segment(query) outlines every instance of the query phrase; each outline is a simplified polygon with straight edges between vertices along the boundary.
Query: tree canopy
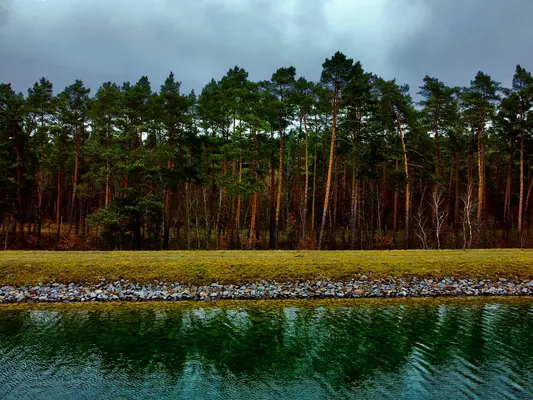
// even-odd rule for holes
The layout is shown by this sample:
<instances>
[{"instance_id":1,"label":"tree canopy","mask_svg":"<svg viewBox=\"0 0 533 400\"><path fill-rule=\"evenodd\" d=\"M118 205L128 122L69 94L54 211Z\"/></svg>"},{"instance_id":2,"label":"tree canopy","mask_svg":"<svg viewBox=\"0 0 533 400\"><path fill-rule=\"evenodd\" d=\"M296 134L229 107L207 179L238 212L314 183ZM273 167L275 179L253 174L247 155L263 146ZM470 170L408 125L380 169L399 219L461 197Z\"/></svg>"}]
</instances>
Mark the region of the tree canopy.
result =
<instances>
[{"instance_id":1,"label":"tree canopy","mask_svg":"<svg viewBox=\"0 0 533 400\"><path fill-rule=\"evenodd\" d=\"M252 81L245 70L235 65L221 79L208 82L199 94L183 92L181 83L172 71L157 90L145 75L135 83L105 82L93 92L80 79L60 92L43 76L25 94L15 92L9 83L0 83L0 212L2 248L83 249L317 249L532 247L531 234L533 175L533 77L518 64L510 88L505 88L482 71L477 73L467 87L452 87L432 76L423 77L414 102L407 85L380 77L364 69L362 64L338 52L323 62L320 81L314 82L299 75L293 65L280 68L266 81Z\"/></svg>"}]
</instances>

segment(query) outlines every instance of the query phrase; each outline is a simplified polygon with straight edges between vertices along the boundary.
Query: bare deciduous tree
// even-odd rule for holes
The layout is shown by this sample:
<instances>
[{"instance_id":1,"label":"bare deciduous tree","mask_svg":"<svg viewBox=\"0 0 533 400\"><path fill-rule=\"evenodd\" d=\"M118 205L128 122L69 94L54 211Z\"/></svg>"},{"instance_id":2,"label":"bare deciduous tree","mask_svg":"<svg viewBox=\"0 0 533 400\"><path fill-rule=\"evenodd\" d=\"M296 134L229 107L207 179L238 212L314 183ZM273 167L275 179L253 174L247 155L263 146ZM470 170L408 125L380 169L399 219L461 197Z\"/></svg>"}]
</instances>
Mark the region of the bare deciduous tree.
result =
<instances>
[{"instance_id":1,"label":"bare deciduous tree","mask_svg":"<svg viewBox=\"0 0 533 400\"><path fill-rule=\"evenodd\" d=\"M435 224L435 232L437 244L437 248L440 249L441 247L441 231L445 221L448 215L448 212L444 206L445 198L443 194L443 190L438 186L436 189L432 191L432 195L430 205L433 211L433 216Z\"/></svg>"},{"instance_id":2,"label":"bare deciduous tree","mask_svg":"<svg viewBox=\"0 0 533 400\"><path fill-rule=\"evenodd\" d=\"M462 230L463 242L463 249L470 249L472 245L473 237L473 233L472 218L475 211L475 204L473 201L473 197L471 187L461 198L463 203L463 209L461 213L461 222L463 226Z\"/></svg>"},{"instance_id":3,"label":"bare deciduous tree","mask_svg":"<svg viewBox=\"0 0 533 400\"><path fill-rule=\"evenodd\" d=\"M415 231L416 235L421 242L424 249L428 249L427 236L427 226L428 218L425 214L424 202L420 200L417 210L415 214L416 229ZM421 195L421 199L425 197L426 188L424 188Z\"/></svg>"}]
</instances>

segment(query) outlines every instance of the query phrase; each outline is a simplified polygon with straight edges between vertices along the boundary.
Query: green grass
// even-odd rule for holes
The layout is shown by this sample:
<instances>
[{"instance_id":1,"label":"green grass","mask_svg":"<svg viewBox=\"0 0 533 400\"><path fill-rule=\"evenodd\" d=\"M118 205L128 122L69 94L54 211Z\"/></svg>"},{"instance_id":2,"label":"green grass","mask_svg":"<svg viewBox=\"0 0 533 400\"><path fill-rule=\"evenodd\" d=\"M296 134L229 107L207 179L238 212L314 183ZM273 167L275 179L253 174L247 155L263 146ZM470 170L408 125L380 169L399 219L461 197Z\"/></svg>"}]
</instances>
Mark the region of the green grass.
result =
<instances>
[{"instance_id":1,"label":"green grass","mask_svg":"<svg viewBox=\"0 0 533 400\"><path fill-rule=\"evenodd\" d=\"M0 252L0 284L34 284L40 282L94 282L101 278L112 280L126 279L141 283L151 282L155 280L201 284L213 282L226 283L238 283L262 280L275 280L280 281L330 279L345 280L365 274L370 277L405 276L434 277L453 276L459 278L495 278L499 277L525 279L533 279L533 250L500 249L496 250L444 251L293 251L178 251L156 252L50 252L9 251Z\"/></svg>"}]
</instances>

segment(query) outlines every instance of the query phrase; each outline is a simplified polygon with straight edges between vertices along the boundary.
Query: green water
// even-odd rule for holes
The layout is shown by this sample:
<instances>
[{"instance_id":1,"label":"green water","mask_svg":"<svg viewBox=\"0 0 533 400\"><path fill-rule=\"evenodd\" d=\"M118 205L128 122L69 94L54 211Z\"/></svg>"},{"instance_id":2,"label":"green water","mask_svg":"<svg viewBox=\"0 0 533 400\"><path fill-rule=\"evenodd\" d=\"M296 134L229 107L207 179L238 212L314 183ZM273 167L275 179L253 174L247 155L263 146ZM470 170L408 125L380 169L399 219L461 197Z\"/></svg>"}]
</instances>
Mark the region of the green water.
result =
<instances>
[{"instance_id":1,"label":"green water","mask_svg":"<svg viewBox=\"0 0 533 400\"><path fill-rule=\"evenodd\" d=\"M513 304L498 300L488 303L441 304L429 302L419 305L402 302L372 305L355 302L332 307L284 306L264 309L239 303L228 308L197 308L181 310L119 311L9 311L0 309L0 399L344 399L533 399L533 303Z\"/></svg>"}]
</instances>

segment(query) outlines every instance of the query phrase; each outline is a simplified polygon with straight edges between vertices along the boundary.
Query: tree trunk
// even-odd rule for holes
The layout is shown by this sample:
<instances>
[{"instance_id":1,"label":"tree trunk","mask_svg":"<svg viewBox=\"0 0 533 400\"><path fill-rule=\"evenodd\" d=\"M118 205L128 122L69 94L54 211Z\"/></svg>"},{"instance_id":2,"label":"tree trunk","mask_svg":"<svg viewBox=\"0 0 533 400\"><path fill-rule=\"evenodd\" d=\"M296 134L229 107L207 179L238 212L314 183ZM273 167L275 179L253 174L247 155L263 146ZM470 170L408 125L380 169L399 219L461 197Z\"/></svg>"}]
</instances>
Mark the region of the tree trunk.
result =
<instances>
[{"instance_id":1,"label":"tree trunk","mask_svg":"<svg viewBox=\"0 0 533 400\"><path fill-rule=\"evenodd\" d=\"M336 157L334 165L333 191L333 196L331 216L332 227L331 232L331 248L334 249L336 248L336 231L337 223L336 216L337 218L338 196L338 167L339 157Z\"/></svg>"},{"instance_id":2,"label":"tree trunk","mask_svg":"<svg viewBox=\"0 0 533 400\"><path fill-rule=\"evenodd\" d=\"M256 222L257 216L258 198L258 194L257 190L253 193L252 206L251 214L250 229L248 249L253 249L255 244L256 238ZM254 167L256 180L258 180L258 176L257 172L258 164L256 160Z\"/></svg>"},{"instance_id":3,"label":"tree trunk","mask_svg":"<svg viewBox=\"0 0 533 400\"><path fill-rule=\"evenodd\" d=\"M170 225L171 217L172 217L171 206L172 193L170 187L167 186L165 193L164 210L165 208L164 217L164 224L163 250L169 250ZM169 160L166 167L170 170L173 168L173 163Z\"/></svg>"},{"instance_id":4,"label":"tree trunk","mask_svg":"<svg viewBox=\"0 0 533 400\"><path fill-rule=\"evenodd\" d=\"M15 146L17 165L16 171L17 179L17 217L16 219L19 225L20 234L22 239L24 238L23 215L22 192L22 175L21 166L22 160L18 143ZM16 137L13 133L13 140L16 141Z\"/></svg>"},{"instance_id":5,"label":"tree trunk","mask_svg":"<svg viewBox=\"0 0 533 400\"><path fill-rule=\"evenodd\" d=\"M519 240L521 241L522 237L523 227L523 216L524 194L524 136L523 129L521 129L520 136L521 145L520 152L520 189L519 198L518 221L518 230ZM521 119L523 120L523 116Z\"/></svg>"},{"instance_id":6,"label":"tree trunk","mask_svg":"<svg viewBox=\"0 0 533 400\"><path fill-rule=\"evenodd\" d=\"M60 239L61 231L61 201L62 179L62 173L61 168L58 172L57 179L57 192L56 213L56 230L57 228L56 239L57 241L56 248L58 244Z\"/></svg>"},{"instance_id":7,"label":"tree trunk","mask_svg":"<svg viewBox=\"0 0 533 400\"><path fill-rule=\"evenodd\" d=\"M335 153L335 142L337 119L338 105L338 101L339 89L337 83L334 88L333 111L333 119L332 132L330 146L330 150L328 170L325 194L324 206L323 210L322 221L319 236L318 246L318 250L320 250L322 245L323 235L325 227L329 203L331 192L331 184L333 168Z\"/></svg>"},{"instance_id":8,"label":"tree trunk","mask_svg":"<svg viewBox=\"0 0 533 400\"><path fill-rule=\"evenodd\" d=\"M278 245L279 220L281 206L281 202L283 185L283 166L284 144L284 136L283 132L280 132L280 146L279 159L278 178L278 182L276 204L275 216L274 233L274 240L273 244L274 244L273 248L276 249Z\"/></svg>"},{"instance_id":9,"label":"tree trunk","mask_svg":"<svg viewBox=\"0 0 533 400\"><path fill-rule=\"evenodd\" d=\"M451 226L452 222L451 215L452 215L451 210L452 202L453 186L454 176L454 172L457 167L455 164L455 160L451 157L450 166L450 172L448 190L446 197L447 203L446 207L447 211L447 216L448 226Z\"/></svg>"},{"instance_id":10,"label":"tree trunk","mask_svg":"<svg viewBox=\"0 0 533 400\"><path fill-rule=\"evenodd\" d=\"M504 204L504 214L503 218L504 228L504 232L506 231L509 225L510 215L511 192L512 176L512 166L514 149L511 148L509 158L508 164L507 179L505 195Z\"/></svg>"},{"instance_id":11,"label":"tree trunk","mask_svg":"<svg viewBox=\"0 0 533 400\"><path fill-rule=\"evenodd\" d=\"M237 200L237 205L235 221L236 229L236 237L237 245L240 249L239 237L240 225L241 202L241 200L240 193L239 195L238 193ZM239 155L239 170L238 179L239 185L242 181L242 150L240 150Z\"/></svg>"},{"instance_id":12,"label":"tree trunk","mask_svg":"<svg viewBox=\"0 0 533 400\"><path fill-rule=\"evenodd\" d=\"M410 188L408 166L408 162L406 146L403 131L400 120L395 110L393 110L396 119L402 147L404 170L406 180L405 187L405 248L408 249L410 244Z\"/></svg>"},{"instance_id":13,"label":"tree trunk","mask_svg":"<svg viewBox=\"0 0 533 400\"><path fill-rule=\"evenodd\" d=\"M530 179L529 183L528 188L527 194L524 206L524 215L526 216L529 216L529 209L530 200L533 187L533 179ZM529 219L529 217L528 217L528 221Z\"/></svg>"},{"instance_id":14,"label":"tree trunk","mask_svg":"<svg viewBox=\"0 0 533 400\"><path fill-rule=\"evenodd\" d=\"M178 155L179 171L177 187L177 199L176 210L178 223L176 225L176 240L179 249L180 237L180 226L179 222L180 218L180 210L182 203L182 189L181 191L182 185L183 164L183 160L181 148L178 144ZM187 207L187 203L185 206Z\"/></svg>"},{"instance_id":15,"label":"tree trunk","mask_svg":"<svg viewBox=\"0 0 533 400\"><path fill-rule=\"evenodd\" d=\"M68 234L70 234L72 230L73 218L75 210L77 191L79 171L79 161L80 143L79 126L76 126L75 133L75 144L74 165L74 169L73 184L71 204L70 211L69 225Z\"/></svg>"},{"instance_id":16,"label":"tree trunk","mask_svg":"<svg viewBox=\"0 0 533 400\"><path fill-rule=\"evenodd\" d=\"M270 176L269 199L270 213L269 236L269 249L275 249L276 245L275 230L275 216L276 210L275 203L276 205L275 192L275 161L274 150L271 154L270 165ZM273 131L271 134L271 139L275 138Z\"/></svg>"},{"instance_id":17,"label":"tree trunk","mask_svg":"<svg viewBox=\"0 0 533 400\"><path fill-rule=\"evenodd\" d=\"M384 235L386 238L387 232L388 223L389 207L388 184L388 163L384 162L382 167L383 173L382 187L381 196L381 200L383 216L383 237Z\"/></svg>"},{"instance_id":18,"label":"tree trunk","mask_svg":"<svg viewBox=\"0 0 533 400\"><path fill-rule=\"evenodd\" d=\"M357 214L357 186L356 182L357 172L357 164L354 158L352 170L352 184L351 203L350 212L351 210L350 231L350 248L353 250L355 247L355 234Z\"/></svg>"},{"instance_id":19,"label":"tree trunk","mask_svg":"<svg viewBox=\"0 0 533 400\"><path fill-rule=\"evenodd\" d=\"M439 111L435 116L434 124L435 138L434 136L435 144L435 174L437 182L440 179L441 175L440 151L439 136L439 128L438 124L439 116Z\"/></svg>"},{"instance_id":20,"label":"tree trunk","mask_svg":"<svg viewBox=\"0 0 533 400\"><path fill-rule=\"evenodd\" d=\"M398 201L398 186L399 185L395 184L394 198L393 203L394 201L393 210L393 242L396 243L397 239L397 221ZM396 160L395 167L397 171L399 167L399 160Z\"/></svg>"},{"instance_id":21,"label":"tree trunk","mask_svg":"<svg viewBox=\"0 0 533 400\"><path fill-rule=\"evenodd\" d=\"M110 171L111 167L109 158L107 158L106 161L106 177L105 198L105 209L109 209L108 208L111 201L111 182Z\"/></svg>"},{"instance_id":22,"label":"tree trunk","mask_svg":"<svg viewBox=\"0 0 533 400\"><path fill-rule=\"evenodd\" d=\"M236 219L235 214L235 196L232 195L231 198L230 219L230 247L234 249L235 243L235 223ZM233 176L238 173L237 172L237 161L234 159L232 164Z\"/></svg>"},{"instance_id":23,"label":"tree trunk","mask_svg":"<svg viewBox=\"0 0 533 400\"><path fill-rule=\"evenodd\" d=\"M470 148L468 152L468 173L467 190L468 196L472 197L473 191L473 160L474 134L474 129L471 130L470 143Z\"/></svg>"},{"instance_id":24,"label":"tree trunk","mask_svg":"<svg viewBox=\"0 0 533 400\"><path fill-rule=\"evenodd\" d=\"M301 167L301 134L302 130L303 116L300 116L299 121L299 127L297 141L297 159L295 175L295 181L292 201L293 209L297 210L298 206L301 205L302 200L301 197ZM302 218L301 214L299 218Z\"/></svg>"},{"instance_id":25,"label":"tree trunk","mask_svg":"<svg viewBox=\"0 0 533 400\"><path fill-rule=\"evenodd\" d=\"M483 133L483 129L482 127L478 133L477 143L478 157L477 156L478 164L478 198L477 221L478 225L480 225L482 221L484 213L484 209L485 201L484 197L485 189L485 182L484 159L484 152L482 139Z\"/></svg>"},{"instance_id":26,"label":"tree trunk","mask_svg":"<svg viewBox=\"0 0 533 400\"><path fill-rule=\"evenodd\" d=\"M37 235L39 242L41 238L42 221L43 213L43 203L44 183L45 179L43 166L41 164L39 173L39 177L38 200L38 220ZM44 151L42 148L41 153L41 162L44 160Z\"/></svg>"},{"instance_id":27,"label":"tree trunk","mask_svg":"<svg viewBox=\"0 0 533 400\"><path fill-rule=\"evenodd\" d=\"M190 202L189 197L190 185L189 183L185 183L185 189L184 187L185 193L185 211L186 225L185 223L187 250L191 250L191 244L190 223Z\"/></svg>"},{"instance_id":28,"label":"tree trunk","mask_svg":"<svg viewBox=\"0 0 533 400\"><path fill-rule=\"evenodd\" d=\"M305 135L305 174L304 197L303 203L302 226L302 239L306 239L307 235L306 228L307 219L308 201L309 179L309 138L307 122L306 114L304 114L303 119L304 123Z\"/></svg>"},{"instance_id":29,"label":"tree trunk","mask_svg":"<svg viewBox=\"0 0 533 400\"><path fill-rule=\"evenodd\" d=\"M316 240L316 235L315 226L316 218L315 214L316 206L316 193L317 161L317 152L318 130L317 119L315 115L315 122L316 126L315 130L314 150L313 169L313 179L312 200L311 223L311 230L313 241Z\"/></svg>"},{"instance_id":30,"label":"tree trunk","mask_svg":"<svg viewBox=\"0 0 533 400\"><path fill-rule=\"evenodd\" d=\"M460 185L459 187L460 167L460 152L456 152L456 164L455 175L456 173L455 182L455 193L454 216L454 227L456 239L457 239L459 231L459 221L460 197L459 193Z\"/></svg>"}]
</instances>

